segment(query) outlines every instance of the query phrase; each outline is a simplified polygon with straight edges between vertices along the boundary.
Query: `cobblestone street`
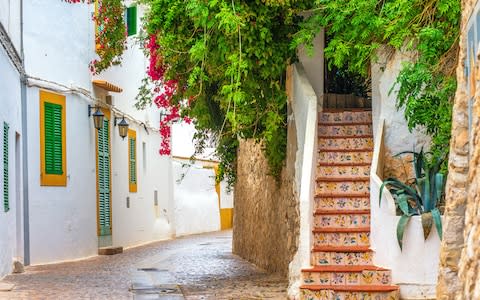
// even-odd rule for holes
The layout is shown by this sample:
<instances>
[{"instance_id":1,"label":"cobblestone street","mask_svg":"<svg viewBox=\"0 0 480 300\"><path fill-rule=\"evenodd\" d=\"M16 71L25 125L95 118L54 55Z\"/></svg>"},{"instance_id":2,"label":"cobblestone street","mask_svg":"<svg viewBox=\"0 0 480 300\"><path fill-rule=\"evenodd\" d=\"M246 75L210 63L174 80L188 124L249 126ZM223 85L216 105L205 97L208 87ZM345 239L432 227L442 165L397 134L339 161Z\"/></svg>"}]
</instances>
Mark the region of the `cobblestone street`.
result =
<instances>
[{"instance_id":1,"label":"cobblestone street","mask_svg":"<svg viewBox=\"0 0 480 300\"><path fill-rule=\"evenodd\" d=\"M2 282L16 285L11 292L0 292L0 299L286 299L286 290L287 282L279 276L268 274L236 256L231 254L231 230L213 233L184 237L173 240L154 243L126 250L122 254L111 256L101 256L79 261L47 265L27 267L25 273L7 276Z\"/></svg>"}]
</instances>

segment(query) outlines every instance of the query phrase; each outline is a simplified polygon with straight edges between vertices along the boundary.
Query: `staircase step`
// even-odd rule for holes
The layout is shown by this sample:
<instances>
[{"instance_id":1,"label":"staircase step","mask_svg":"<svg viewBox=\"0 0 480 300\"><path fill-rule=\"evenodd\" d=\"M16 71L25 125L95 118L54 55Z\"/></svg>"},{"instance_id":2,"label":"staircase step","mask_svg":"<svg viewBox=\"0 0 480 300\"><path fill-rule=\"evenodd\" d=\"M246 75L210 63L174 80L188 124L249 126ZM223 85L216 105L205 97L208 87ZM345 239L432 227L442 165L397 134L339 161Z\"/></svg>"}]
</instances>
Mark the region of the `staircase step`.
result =
<instances>
[{"instance_id":1,"label":"staircase step","mask_svg":"<svg viewBox=\"0 0 480 300\"><path fill-rule=\"evenodd\" d=\"M339 182L316 182L316 194L329 193L331 194L334 193L338 195L349 195L353 193L359 194L363 193L364 195L369 193L370 184L370 180L356 181L347 180Z\"/></svg>"},{"instance_id":2,"label":"staircase step","mask_svg":"<svg viewBox=\"0 0 480 300\"><path fill-rule=\"evenodd\" d=\"M341 252L345 253L358 252L371 252L369 244L364 246L319 246L313 247L312 252L312 253L321 252Z\"/></svg>"},{"instance_id":3,"label":"staircase step","mask_svg":"<svg viewBox=\"0 0 480 300\"><path fill-rule=\"evenodd\" d=\"M348 215L320 215L314 216L314 225L315 229L320 228L318 229L334 228L338 229L339 228L365 228L370 226L370 214L350 214ZM352 232L351 230L347 232Z\"/></svg>"},{"instance_id":4,"label":"staircase step","mask_svg":"<svg viewBox=\"0 0 480 300\"><path fill-rule=\"evenodd\" d=\"M355 124L349 125L336 125L336 124L328 126L318 126L318 134L320 137L331 136L345 137L348 136L358 136L373 135L372 125L371 123L367 125L359 125Z\"/></svg>"},{"instance_id":5,"label":"staircase step","mask_svg":"<svg viewBox=\"0 0 480 300\"><path fill-rule=\"evenodd\" d=\"M322 123L333 123L364 122L372 122L372 115L371 111L367 111L363 110L363 111L357 110L359 111L327 111L319 113L318 120Z\"/></svg>"},{"instance_id":6,"label":"staircase step","mask_svg":"<svg viewBox=\"0 0 480 300\"><path fill-rule=\"evenodd\" d=\"M349 137L351 138L338 137L330 139L322 137L319 137L318 142L318 149L346 149L344 150L353 149L373 149L374 144L372 135L367 137Z\"/></svg>"},{"instance_id":7,"label":"staircase step","mask_svg":"<svg viewBox=\"0 0 480 300\"><path fill-rule=\"evenodd\" d=\"M354 176L336 177L332 177L326 176L324 177L318 177L316 178L316 182L343 182L347 181L358 182L362 182L369 181L371 177L367 176Z\"/></svg>"},{"instance_id":8,"label":"staircase step","mask_svg":"<svg viewBox=\"0 0 480 300\"><path fill-rule=\"evenodd\" d=\"M369 197L360 197L356 198L342 197L332 198L315 198L314 211L321 210L338 209L355 210L365 210L370 209L370 201Z\"/></svg>"},{"instance_id":9,"label":"staircase step","mask_svg":"<svg viewBox=\"0 0 480 300\"><path fill-rule=\"evenodd\" d=\"M372 256L373 258L373 252L369 251L362 252L314 252L311 257L312 259L311 264L316 266L327 265L334 265L343 266L360 264L367 265L373 263Z\"/></svg>"},{"instance_id":10,"label":"staircase step","mask_svg":"<svg viewBox=\"0 0 480 300\"><path fill-rule=\"evenodd\" d=\"M317 227L312 230L313 233L333 233L342 232L346 233L361 232L370 232L370 227L362 226L364 227L327 227Z\"/></svg>"},{"instance_id":11,"label":"staircase step","mask_svg":"<svg viewBox=\"0 0 480 300\"><path fill-rule=\"evenodd\" d=\"M360 210L360 209L355 210L341 209L319 209L314 211L314 215L327 215L340 214L338 215L345 214L370 214L370 209L364 209Z\"/></svg>"},{"instance_id":12,"label":"staircase step","mask_svg":"<svg viewBox=\"0 0 480 300\"><path fill-rule=\"evenodd\" d=\"M372 121L363 121L345 122L323 122L319 121L318 124L318 126L326 126L324 127L333 126L348 126L365 125L371 125L372 123Z\"/></svg>"},{"instance_id":13,"label":"staircase step","mask_svg":"<svg viewBox=\"0 0 480 300\"><path fill-rule=\"evenodd\" d=\"M372 159L373 153L369 151L367 152L319 152L317 162L320 163L334 163L338 164L349 163L368 163L370 166Z\"/></svg>"},{"instance_id":14,"label":"staircase step","mask_svg":"<svg viewBox=\"0 0 480 300\"><path fill-rule=\"evenodd\" d=\"M303 300L368 300L372 299L379 300L393 300L400 299L399 290L397 286L389 285L348 285L344 286L322 286L301 286L301 292L300 299ZM371 287L369 290L362 287ZM384 288L378 288L380 287L386 287Z\"/></svg>"},{"instance_id":15,"label":"staircase step","mask_svg":"<svg viewBox=\"0 0 480 300\"><path fill-rule=\"evenodd\" d=\"M370 165L365 166L335 166L337 167L327 166L317 167L317 178L322 177L345 178L370 177Z\"/></svg>"},{"instance_id":16,"label":"staircase step","mask_svg":"<svg viewBox=\"0 0 480 300\"><path fill-rule=\"evenodd\" d=\"M326 266L316 266L312 268L302 270L302 279L304 285L381 285L391 285L391 273L389 270L371 265L328 265Z\"/></svg>"},{"instance_id":17,"label":"staircase step","mask_svg":"<svg viewBox=\"0 0 480 300\"><path fill-rule=\"evenodd\" d=\"M314 235L314 247L330 247L363 246L370 246L369 240L370 232L354 232L350 231L348 232L321 232L323 233L315 232Z\"/></svg>"}]
</instances>

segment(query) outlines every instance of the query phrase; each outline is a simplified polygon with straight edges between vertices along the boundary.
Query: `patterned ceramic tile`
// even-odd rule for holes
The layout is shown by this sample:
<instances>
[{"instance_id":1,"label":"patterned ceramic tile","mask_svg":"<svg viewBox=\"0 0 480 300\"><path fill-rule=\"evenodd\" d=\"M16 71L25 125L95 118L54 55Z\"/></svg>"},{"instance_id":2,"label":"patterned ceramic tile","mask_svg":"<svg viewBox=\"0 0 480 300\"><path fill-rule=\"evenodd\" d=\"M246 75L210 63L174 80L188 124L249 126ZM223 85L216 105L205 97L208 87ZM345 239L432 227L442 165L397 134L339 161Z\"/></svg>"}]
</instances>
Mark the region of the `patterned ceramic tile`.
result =
<instances>
[{"instance_id":1,"label":"patterned ceramic tile","mask_svg":"<svg viewBox=\"0 0 480 300\"><path fill-rule=\"evenodd\" d=\"M314 233L314 242L315 246L369 246L369 232L362 232L358 233L358 232L344 233Z\"/></svg>"},{"instance_id":2,"label":"patterned ceramic tile","mask_svg":"<svg viewBox=\"0 0 480 300\"><path fill-rule=\"evenodd\" d=\"M362 228L370 226L370 216L366 214L349 214L347 215L316 215L314 218L314 226L317 228L338 228L336 227L345 228L355 228L362 227ZM339 235L338 242L343 243Z\"/></svg>"},{"instance_id":3,"label":"patterned ceramic tile","mask_svg":"<svg viewBox=\"0 0 480 300\"><path fill-rule=\"evenodd\" d=\"M346 274L345 272L341 272L335 273L337 272L331 272L330 275L330 284L333 285L345 285L346 281Z\"/></svg>"},{"instance_id":4,"label":"patterned ceramic tile","mask_svg":"<svg viewBox=\"0 0 480 300\"><path fill-rule=\"evenodd\" d=\"M391 272L389 271L377 271L375 275L375 281L374 279L375 284L383 285L390 284L391 282Z\"/></svg>"},{"instance_id":5,"label":"patterned ceramic tile","mask_svg":"<svg viewBox=\"0 0 480 300\"><path fill-rule=\"evenodd\" d=\"M333 209L356 210L361 210L370 209L370 198L315 198L315 210L320 210L325 209L323 210Z\"/></svg>"},{"instance_id":6,"label":"patterned ceramic tile","mask_svg":"<svg viewBox=\"0 0 480 300\"><path fill-rule=\"evenodd\" d=\"M329 252L315 252L311 254L312 261L312 265L327 265L332 264L331 259L330 260L331 253Z\"/></svg>"},{"instance_id":7,"label":"patterned ceramic tile","mask_svg":"<svg viewBox=\"0 0 480 300\"><path fill-rule=\"evenodd\" d=\"M338 164L345 163L371 163L373 152L320 152L318 155L318 163Z\"/></svg>"},{"instance_id":8,"label":"patterned ceramic tile","mask_svg":"<svg viewBox=\"0 0 480 300\"><path fill-rule=\"evenodd\" d=\"M320 126L318 128L318 135L321 136L359 136L372 135L372 125L360 125L342 125Z\"/></svg>"},{"instance_id":9,"label":"patterned ceramic tile","mask_svg":"<svg viewBox=\"0 0 480 300\"><path fill-rule=\"evenodd\" d=\"M334 182L330 182L320 181L322 182L317 182L316 187L316 194L335 194L341 196L341 195L358 194L362 194L368 195L370 188L370 181L350 181Z\"/></svg>"},{"instance_id":10,"label":"patterned ceramic tile","mask_svg":"<svg viewBox=\"0 0 480 300\"><path fill-rule=\"evenodd\" d=\"M302 290L301 291L301 300L330 300L334 299L334 292L330 290L326 290L314 291L304 289Z\"/></svg>"},{"instance_id":11,"label":"patterned ceramic tile","mask_svg":"<svg viewBox=\"0 0 480 300\"><path fill-rule=\"evenodd\" d=\"M331 113L325 112L327 113L321 113L319 116L319 121L322 123L333 123L338 122L336 123L359 122L371 122L372 118L372 114L371 111L360 111L358 112L349 112Z\"/></svg>"},{"instance_id":12,"label":"patterned ceramic tile","mask_svg":"<svg viewBox=\"0 0 480 300\"><path fill-rule=\"evenodd\" d=\"M363 271L361 274L361 284L370 285L370 284L374 284L376 275L376 271Z\"/></svg>"},{"instance_id":13,"label":"patterned ceramic tile","mask_svg":"<svg viewBox=\"0 0 480 300\"><path fill-rule=\"evenodd\" d=\"M353 177L370 177L370 166L318 166L317 169L317 177L333 177L337 178L346 177L348 178Z\"/></svg>"},{"instance_id":14,"label":"patterned ceramic tile","mask_svg":"<svg viewBox=\"0 0 480 300\"><path fill-rule=\"evenodd\" d=\"M373 149L374 144L373 139L369 137L347 138L337 138L333 139L327 138L321 138L320 136L318 143L318 149L330 149L328 150L338 149L344 150L345 149Z\"/></svg>"}]
</instances>

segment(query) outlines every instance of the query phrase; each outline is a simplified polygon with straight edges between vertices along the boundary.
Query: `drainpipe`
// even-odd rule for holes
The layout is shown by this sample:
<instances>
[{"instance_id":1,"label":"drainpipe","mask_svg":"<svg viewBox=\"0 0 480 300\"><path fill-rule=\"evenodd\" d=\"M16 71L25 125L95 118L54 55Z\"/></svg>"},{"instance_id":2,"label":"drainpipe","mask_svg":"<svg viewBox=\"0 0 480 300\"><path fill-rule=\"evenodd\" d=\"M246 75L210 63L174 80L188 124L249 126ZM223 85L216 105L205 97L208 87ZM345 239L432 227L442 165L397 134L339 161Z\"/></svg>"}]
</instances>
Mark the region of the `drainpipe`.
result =
<instances>
[{"instance_id":1,"label":"drainpipe","mask_svg":"<svg viewBox=\"0 0 480 300\"><path fill-rule=\"evenodd\" d=\"M30 241L29 218L29 202L28 169L28 138L27 115L27 109L26 88L27 80L25 68L24 43L24 28L23 7L24 1L20 0L20 52L23 70L21 76L21 98L22 120L22 169L23 191L23 209L24 253L24 265L30 265Z\"/></svg>"}]
</instances>

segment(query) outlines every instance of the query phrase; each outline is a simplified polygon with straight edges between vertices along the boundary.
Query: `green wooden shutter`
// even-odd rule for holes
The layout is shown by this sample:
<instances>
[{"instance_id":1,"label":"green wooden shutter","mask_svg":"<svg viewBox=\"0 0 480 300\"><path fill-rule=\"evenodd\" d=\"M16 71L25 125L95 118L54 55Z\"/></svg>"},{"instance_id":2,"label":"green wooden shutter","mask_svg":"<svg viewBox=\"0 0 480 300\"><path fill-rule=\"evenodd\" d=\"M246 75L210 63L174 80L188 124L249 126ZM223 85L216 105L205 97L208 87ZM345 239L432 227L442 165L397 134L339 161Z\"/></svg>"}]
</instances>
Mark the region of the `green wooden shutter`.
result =
<instances>
[{"instance_id":1,"label":"green wooden shutter","mask_svg":"<svg viewBox=\"0 0 480 300\"><path fill-rule=\"evenodd\" d=\"M62 142L62 105L45 102L44 104L45 148L45 173L48 174L63 175Z\"/></svg>"},{"instance_id":2,"label":"green wooden shutter","mask_svg":"<svg viewBox=\"0 0 480 300\"><path fill-rule=\"evenodd\" d=\"M129 157L130 179L130 183L134 184L137 182L136 173L136 139L134 138L129 138L129 148L130 146Z\"/></svg>"},{"instance_id":3,"label":"green wooden shutter","mask_svg":"<svg viewBox=\"0 0 480 300\"><path fill-rule=\"evenodd\" d=\"M100 235L111 235L110 210L110 173L109 138L109 124L108 120L104 120L103 128L98 131L98 171L99 203L99 217Z\"/></svg>"},{"instance_id":4,"label":"green wooden shutter","mask_svg":"<svg viewBox=\"0 0 480 300\"><path fill-rule=\"evenodd\" d=\"M132 6L127 8L127 17L126 15L127 22L127 26L128 36L135 35L137 32L137 8L136 6Z\"/></svg>"},{"instance_id":5,"label":"green wooden shutter","mask_svg":"<svg viewBox=\"0 0 480 300\"><path fill-rule=\"evenodd\" d=\"M9 126L8 124L4 122L3 127L3 202L4 210L5 212L9 211L10 207L9 206L9 153L8 136Z\"/></svg>"}]
</instances>

